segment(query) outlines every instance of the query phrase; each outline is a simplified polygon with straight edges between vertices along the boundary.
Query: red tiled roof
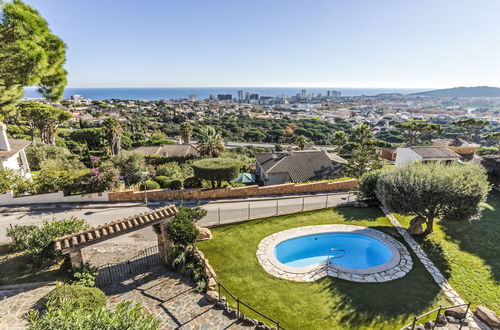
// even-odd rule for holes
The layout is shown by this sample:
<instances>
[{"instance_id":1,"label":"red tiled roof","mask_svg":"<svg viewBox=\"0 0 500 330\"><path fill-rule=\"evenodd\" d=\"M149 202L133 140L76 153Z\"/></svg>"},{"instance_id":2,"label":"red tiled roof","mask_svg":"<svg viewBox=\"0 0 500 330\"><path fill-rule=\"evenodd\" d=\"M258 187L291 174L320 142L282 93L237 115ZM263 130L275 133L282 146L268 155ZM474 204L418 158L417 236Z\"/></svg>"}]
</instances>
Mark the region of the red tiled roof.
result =
<instances>
[{"instance_id":1,"label":"red tiled roof","mask_svg":"<svg viewBox=\"0 0 500 330\"><path fill-rule=\"evenodd\" d=\"M61 237L54 239L54 247L56 251L66 252L70 249L75 248L79 248L106 240L122 234L144 228L160 222L175 215L178 211L174 205L169 205L158 209L143 213L120 220L113 221L100 226L87 229Z\"/></svg>"}]
</instances>

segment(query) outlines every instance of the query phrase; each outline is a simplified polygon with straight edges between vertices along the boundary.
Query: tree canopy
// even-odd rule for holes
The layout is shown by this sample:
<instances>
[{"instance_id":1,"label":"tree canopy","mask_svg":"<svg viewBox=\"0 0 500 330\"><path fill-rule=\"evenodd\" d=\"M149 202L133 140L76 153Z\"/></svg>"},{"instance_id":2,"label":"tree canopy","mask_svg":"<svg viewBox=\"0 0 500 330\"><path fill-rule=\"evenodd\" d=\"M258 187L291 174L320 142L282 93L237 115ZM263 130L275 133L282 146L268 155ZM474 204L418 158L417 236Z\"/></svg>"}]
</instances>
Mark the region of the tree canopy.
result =
<instances>
[{"instance_id":1,"label":"tree canopy","mask_svg":"<svg viewBox=\"0 0 500 330\"><path fill-rule=\"evenodd\" d=\"M407 143L410 146L414 146L421 143L426 140L430 140L433 134L441 134L443 131L443 127L438 124L433 124L426 121L414 120L407 120L409 121L399 123L394 126L401 131L404 135Z\"/></svg>"},{"instance_id":2,"label":"tree canopy","mask_svg":"<svg viewBox=\"0 0 500 330\"><path fill-rule=\"evenodd\" d=\"M10 2L0 2L0 58L2 62L0 69L0 114L4 116L15 111L14 105L24 96L23 87L30 86L38 86L38 91L46 98L51 101L60 99L66 85L66 70L62 67L66 59L66 46L63 41L51 32L46 21L36 10L19 0L14 0Z\"/></svg>"},{"instance_id":3,"label":"tree canopy","mask_svg":"<svg viewBox=\"0 0 500 330\"><path fill-rule=\"evenodd\" d=\"M425 233L431 233L433 229L433 223L435 218L458 220L465 220L470 219L479 213L481 207L480 203L485 201L490 190L485 171L481 166L469 163L445 165L437 163L418 163L405 167L383 170L378 178L376 189L376 194L381 203L390 210L405 215L417 215L424 218L426 223Z\"/></svg>"},{"instance_id":4,"label":"tree canopy","mask_svg":"<svg viewBox=\"0 0 500 330\"><path fill-rule=\"evenodd\" d=\"M235 178L238 174L241 167L241 162L237 160L230 158L211 158L197 161L193 163L194 175L198 178L203 180L212 181L212 187L215 187L215 182L217 182L220 188L222 181L229 181Z\"/></svg>"}]
</instances>

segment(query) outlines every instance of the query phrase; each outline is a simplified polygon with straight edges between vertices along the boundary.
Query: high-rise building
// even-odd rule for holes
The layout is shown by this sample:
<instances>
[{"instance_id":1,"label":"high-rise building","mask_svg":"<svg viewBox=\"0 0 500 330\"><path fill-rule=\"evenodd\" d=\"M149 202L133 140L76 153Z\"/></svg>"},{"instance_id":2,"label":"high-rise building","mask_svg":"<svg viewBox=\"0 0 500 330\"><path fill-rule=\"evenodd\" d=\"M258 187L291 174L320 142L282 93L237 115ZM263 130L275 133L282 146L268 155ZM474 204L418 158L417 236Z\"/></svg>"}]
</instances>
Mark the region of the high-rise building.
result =
<instances>
[{"instance_id":1,"label":"high-rise building","mask_svg":"<svg viewBox=\"0 0 500 330\"><path fill-rule=\"evenodd\" d=\"M301 92L301 98L304 99L306 98L307 94L307 93L306 89L302 89Z\"/></svg>"},{"instance_id":2,"label":"high-rise building","mask_svg":"<svg viewBox=\"0 0 500 330\"><path fill-rule=\"evenodd\" d=\"M189 94L188 98L189 98L190 101L196 101L197 97L197 95L195 94Z\"/></svg>"},{"instance_id":3,"label":"high-rise building","mask_svg":"<svg viewBox=\"0 0 500 330\"><path fill-rule=\"evenodd\" d=\"M245 103L249 103L250 99L250 94L249 92L245 92Z\"/></svg>"},{"instance_id":4,"label":"high-rise building","mask_svg":"<svg viewBox=\"0 0 500 330\"><path fill-rule=\"evenodd\" d=\"M230 94L219 94L218 93L217 98L219 101L232 100L232 95Z\"/></svg>"},{"instance_id":5,"label":"high-rise building","mask_svg":"<svg viewBox=\"0 0 500 330\"><path fill-rule=\"evenodd\" d=\"M243 90L238 90L238 100L240 103L243 102Z\"/></svg>"}]
</instances>

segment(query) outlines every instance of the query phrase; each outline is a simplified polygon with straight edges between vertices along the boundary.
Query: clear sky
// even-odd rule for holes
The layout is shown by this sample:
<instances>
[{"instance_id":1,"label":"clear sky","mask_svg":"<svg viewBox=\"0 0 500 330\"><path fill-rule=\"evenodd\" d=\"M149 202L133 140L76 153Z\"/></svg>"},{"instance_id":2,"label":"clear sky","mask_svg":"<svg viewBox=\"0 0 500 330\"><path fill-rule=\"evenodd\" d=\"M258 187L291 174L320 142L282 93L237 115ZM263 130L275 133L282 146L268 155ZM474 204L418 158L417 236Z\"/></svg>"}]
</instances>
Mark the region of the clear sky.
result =
<instances>
[{"instance_id":1,"label":"clear sky","mask_svg":"<svg viewBox=\"0 0 500 330\"><path fill-rule=\"evenodd\" d=\"M67 67L69 74L69 87L286 87L349 87L428 88L483 85L500 86L500 0L220 0L25 0L47 19L53 31L68 44Z\"/></svg>"}]
</instances>

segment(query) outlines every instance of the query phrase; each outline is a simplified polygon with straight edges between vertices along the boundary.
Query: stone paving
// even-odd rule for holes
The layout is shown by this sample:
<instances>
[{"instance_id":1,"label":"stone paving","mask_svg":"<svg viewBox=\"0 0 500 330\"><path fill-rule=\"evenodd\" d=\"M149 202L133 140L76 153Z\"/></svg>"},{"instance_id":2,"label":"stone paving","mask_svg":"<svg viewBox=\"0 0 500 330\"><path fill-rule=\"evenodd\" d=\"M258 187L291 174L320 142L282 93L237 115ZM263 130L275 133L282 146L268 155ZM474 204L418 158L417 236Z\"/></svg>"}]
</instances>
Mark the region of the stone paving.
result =
<instances>
[{"instance_id":1,"label":"stone paving","mask_svg":"<svg viewBox=\"0 0 500 330\"><path fill-rule=\"evenodd\" d=\"M450 302L454 305L467 304L453 288L438 269L428 257L419 245L408 232L390 212L390 211L381 206L380 208L412 249L434 280L440 287ZM476 319L471 311L469 311L467 319L470 329L483 329L487 328Z\"/></svg>"},{"instance_id":2,"label":"stone paving","mask_svg":"<svg viewBox=\"0 0 500 330\"><path fill-rule=\"evenodd\" d=\"M270 274L276 277L284 279L302 282L312 282L326 276L335 277L354 282L387 282L405 276L412 268L413 262L410 254L404 245L395 239L377 230L358 226L336 224L338 225L323 225L299 227L275 233L265 238L260 242L256 253L257 258L264 269ZM364 269L353 269L339 266L333 262L323 262L312 266L300 268L294 268L283 265L278 261L274 255L274 247L284 240L305 235L327 233L330 232L353 232L372 237L383 242L391 251L393 258L387 262L381 265Z\"/></svg>"},{"instance_id":3,"label":"stone paving","mask_svg":"<svg viewBox=\"0 0 500 330\"><path fill-rule=\"evenodd\" d=\"M56 286L53 285L43 285L35 287L29 286L7 286L12 288L0 288L0 329L25 329L27 323L24 316L29 310L41 308L42 298Z\"/></svg>"},{"instance_id":4,"label":"stone paving","mask_svg":"<svg viewBox=\"0 0 500 330\"><path fill-rule=\"evenodd\" d=\"M149 272L140 275L116 285L103 288L108 297L108 307L113 308L121 301L128 300L141 303L144 310L162 320L160 329L251 329L241 325L235 320L229 319L220 309L215 309L213 305L206 300L205 296L197 292L180 277L163 266L159 265L151 268Z\"/></svg>"}]
</instances>

